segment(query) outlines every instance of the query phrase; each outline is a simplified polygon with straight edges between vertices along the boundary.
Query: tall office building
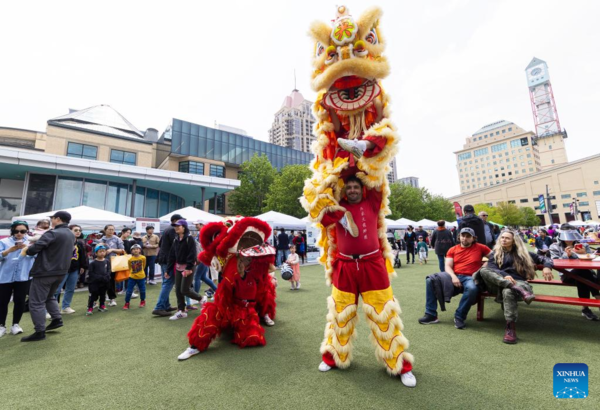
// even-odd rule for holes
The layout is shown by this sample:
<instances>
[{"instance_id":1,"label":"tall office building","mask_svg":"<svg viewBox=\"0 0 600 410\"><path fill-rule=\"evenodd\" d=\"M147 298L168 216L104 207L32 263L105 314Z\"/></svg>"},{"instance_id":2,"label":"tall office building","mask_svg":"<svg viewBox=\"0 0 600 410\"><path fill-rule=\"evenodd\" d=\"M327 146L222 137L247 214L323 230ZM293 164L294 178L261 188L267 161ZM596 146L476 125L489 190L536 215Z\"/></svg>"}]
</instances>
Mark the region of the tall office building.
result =
<instances>
[{"instance_id":1,"label":"tall office building","mask_svg":"<svg viewBox=\"0 0 600 410\"><path fill-rule=\"evenodd\" d=\"M395 183L397 180L397 166L396 160L395 156L391 162L389 163L391 170L387 175L388 180L390 184Z\"/></svg>"},{"instance_id":2,"label":"tall office building","mask_svg":"<svg viewBox=\"0 0 600 410\"><path fill-rule=\"evenodd\" d=\"M409 177L401 178L397 181L402 184L409 185L415 188L419 188L419 178L417 177L411 177L413 176Z\"/></svg>"},{"instance_id":3,"label":"tall office building","mask_svg":"<svg viewBox=\"0 0 600 410\"><path fill-rule=\"evenodd\" d=\"M310 152L311 143L316 139L313 135L312 131L315 121L312 112L312 108L313 102L306 100L298 90L294 89L290 95L285 97L280 109L276 113L271 129L269 131L269 142L273 144L306 152Z\"/></svg>"}]
</instances>

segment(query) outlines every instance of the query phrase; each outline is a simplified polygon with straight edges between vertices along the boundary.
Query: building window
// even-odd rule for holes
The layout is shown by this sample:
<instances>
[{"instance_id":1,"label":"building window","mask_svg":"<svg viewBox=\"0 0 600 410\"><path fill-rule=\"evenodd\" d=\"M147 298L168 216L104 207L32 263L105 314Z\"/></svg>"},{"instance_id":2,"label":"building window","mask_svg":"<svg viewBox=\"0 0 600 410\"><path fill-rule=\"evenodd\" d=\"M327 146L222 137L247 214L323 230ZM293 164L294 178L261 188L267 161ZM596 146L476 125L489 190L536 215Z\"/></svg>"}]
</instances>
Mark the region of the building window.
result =
<instances>
[{"instance_id":1,"label":"building window","mask_svg":"<svg viewBox=\"0 0 600 410\"><path fill-rule=\"evenodd\" d=\"M95 160L97 159L97 147L95 146L69 142L67 150L67 156L72 157Z\"/></svg>"},{"instance_id":2,"label":"building window","mask_svg":"<svg viewBox=\"0 0 600 410\"><path fill-rule=\"evenodd\" d=\"M600 196L600 191L593 191L593 195L596 196Z\"/></svg>"},{"instance_id":3,"label":"building window","mask_svg":"<svg viewBox=\"0 0 600 410\"><path fill-rule=\"evenodd\" d=\"M528 201L528 199L526 198L524 199L520 199L520 203L527 203Z\"/></svg>"},{"instance_id":4,"label":"building window","mask_svg":"<svg viewBox=\"0 0 600 410\"><path fill-rule=\"evenodd\" d=\"M571 194L562 194L561 197L563 199L569 199L571 196Z\"/></svg>"},{"instance_id":5,"label":"building window","mask_svg":"<svg viewBox=\"0 0 600 410\"><path fill-rule=\"evenodd\" d=\"M225 167L211 164L210 167L210 175L211 177L215 177L224 178L225 174Z\"/></svg>"},{"instance_id":6,"label":"building window","mask_svg":"<svg viewBox=\"0 0 600 410\"><path fill-rule=\"evenodd\" d=\"M477 157L484 155L487 155L489 152L487 147L485 148L474 150L474 154L476 158Z\"/></svg>"},{"instance_id":7,"label":"building window","mask_svg":"<svg viewBox=\"0 0 600 410\"><path fill-rule=\"evenodd\" d=\"M549 150L552 150L552 145L549 145Z\"/></svg>"},{"instance_id":8,"label":"building window","mask_svg":"<svg viewBox=\"0 0 600 410\"><path fill-rule=\"evenodd\" d=\"M491 149L492 152L497 152L502 151L507 149L507 143L505 142L503 143L497 144L492 146Z\"/></svg>"},{"instance_id":9,"label":"building window","mask_svg":"<svg viewBox=\"0 0 600 410\"><path fill-rule=\"evenodd\" d=\"M512 131L512 127L509 127L508 130L509 132Z\"/></svg>"},{"instance_id":10,"label":"building window","mask_svg":"<svg viewBox=\"0 0 600 410\"><path fill-rule=\"evenodd\" d=\"M111 150L110 162L115 163L136 166L136 153L117 150Z\"/></svg>"},{"instance_id":11,"label":"building window","mask_svg":"<svg viewBox=\"0 0 600 410\"><path fill-rule=\"evenodd\" d=\"M578 197L587 197L587 192L580 192L575 195Z\"/></svg>"},{"instance_id":12,"label":"building window","mask_svg":"<svg viewBox=\"0 0 600 410\"><path fill-rule=\"evenodd\" d=\"M583 201L578 204L581 206L589 206L589 202L585 201Z\"/></svg>"},{"instance_id":13,"label":"building window","mask_svg":"<svg viewBox=\"0 0 600 410\"><path fill-rule=\"evenodd\" d=\"M56 175L30 174L27 189L25 209L25 214L35 214L43 212L48 212L52 209L56 180Z\"/></svg>"},{"instance_id":14,"label":"building window","mask_svg":"<svg viewBox=\"0 0 600 410\"><path fill-rule=\"evenodd\" d=\"M204 163L190 161L179 162L179 172L186 173L201 175L204 175Z\"/></svg>"},{"instance_id":15,"label":"building window","mask_svg":"<svg viewBox=\"0 0 600 410\"><path fill-rule=\"evenodd\" d=\"M593 182L595 183L593 184L598 185L599 183L599 181L597 180Z\"/></svg>"},{"instance_id":16,"label":"building window","mask_svg":"<svg viewBox=\"0 0 600 410\"><path fill-rule=\"evenodd\" d=\"M555 162L553 158L551 161L552 164L555 164L553 163Z\"/></svg>"},{"instance_id":17,"label":"building window","mask_svg":"<svg viewBox=\"0 0 600 410\"><path fill-rule=\"evenodd\" d=\"M570 208L571 204L572 203L564 203L561 205L565 208Z\"/></svg>"},{"instance_id":18,"label":"building window","mask_svg":"<svg viewBox=\"0 0 600 410\"><path fill-rule=\"evenodd\" d=\"M216 198L216 214L224 214L225 212L225 195L223 194L221 195L217 195ZM209 201L209 212L214 214L215 212L215 197L212 197Z\"/></svg>"}]
</instances>

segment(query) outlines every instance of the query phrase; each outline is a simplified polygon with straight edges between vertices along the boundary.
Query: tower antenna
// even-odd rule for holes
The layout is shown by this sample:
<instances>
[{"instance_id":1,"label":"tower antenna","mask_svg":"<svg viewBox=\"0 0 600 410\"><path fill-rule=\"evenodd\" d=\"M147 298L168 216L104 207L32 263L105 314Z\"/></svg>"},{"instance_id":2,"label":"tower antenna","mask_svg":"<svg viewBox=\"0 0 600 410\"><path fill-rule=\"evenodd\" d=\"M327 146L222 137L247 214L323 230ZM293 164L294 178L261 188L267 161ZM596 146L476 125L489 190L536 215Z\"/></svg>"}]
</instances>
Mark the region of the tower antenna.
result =
<instances>
[{"instance_id":1,"label":"tower antenna","mask_svg":"<svg viewBox=\"0 0 600 410\"><path fill-rule=\"evenodd\" d=\"M294 68L294 91L297 91L296 84L296 71Z\"/></svg>"}]
</instances>

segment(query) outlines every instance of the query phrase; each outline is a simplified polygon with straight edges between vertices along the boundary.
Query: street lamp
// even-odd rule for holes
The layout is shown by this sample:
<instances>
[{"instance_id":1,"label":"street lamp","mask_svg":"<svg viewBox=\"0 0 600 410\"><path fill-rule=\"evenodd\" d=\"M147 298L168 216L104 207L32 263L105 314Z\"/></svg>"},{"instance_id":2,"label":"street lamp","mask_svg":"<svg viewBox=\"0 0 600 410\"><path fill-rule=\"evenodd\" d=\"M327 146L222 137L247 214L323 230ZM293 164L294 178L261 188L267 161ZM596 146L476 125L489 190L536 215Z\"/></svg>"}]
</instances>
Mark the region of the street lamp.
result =
<instances>
[{"instance_id":1,"label":"street lamp","mask_svg":"<svg viewBox=\"0 0 600 410\"><path fill-rule=\"evenodd\" d=\"M575 218L575 220L578 220L578 214L579 212L578 207L579 199L577 198L572 198L573 210Z\"/></svg>"}]
</instances>

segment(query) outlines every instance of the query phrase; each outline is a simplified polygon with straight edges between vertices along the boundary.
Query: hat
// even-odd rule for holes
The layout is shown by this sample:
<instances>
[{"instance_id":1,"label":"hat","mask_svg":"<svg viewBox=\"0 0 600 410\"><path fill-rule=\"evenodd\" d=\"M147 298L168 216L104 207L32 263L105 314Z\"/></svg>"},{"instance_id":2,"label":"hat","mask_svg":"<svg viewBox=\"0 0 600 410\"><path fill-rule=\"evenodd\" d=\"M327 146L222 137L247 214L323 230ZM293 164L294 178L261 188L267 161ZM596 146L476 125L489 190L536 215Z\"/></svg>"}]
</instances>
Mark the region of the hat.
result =
<instances>
[{"instance_id":1,"label":"hat","mask_svg":"<svg viewBox=\"0 0 600 410\"><path fill-rule=\"evenodd\" d=\"M171 216L170 221L173 223L179 220L186 220L179 214L175 214Z\"/></svg>"},{"instance_id":2,"label":"hat","mask_svg":"<svg viewBox=\"0 0 600 410\"><path fill-rule=\"evenodd\" d=\"M94 249L94 252L99 252L97 251L104 249L102 250L107 250L107 247L105 245L101 244L97 245Z\"/></svg>"},{"instance_id":3,"label":"hat","mask_svg":"<svg viewBox=\"0 0 600 410\"><path fill-rule=\"evenodd\" d=\"M475 211L473 206L469 204L467 206L466 204L463 210L464 210L464 212L474 213Z\"/></svg>"},{"instance_id":4,"label":"hat","mask_svg":"<svg viewBox=\"0 0 600 410\"><path fill-rule=\"evenodd\" d=\"M141 233L139 232L134 232L133 235L134 238L138 238L141 237Z\"/></svg>"},{"instance_id":5,"label":"hat","mask_svg":"<svg viewBox=\"0 0 600 410\"><path fill-rule=\"evenodd\" d=\"M139 244L135 244L131 246L131 249L141 249L141 246Z\"/></svg>"},{"instance_id":6,"label":"hat","mask_svg":"<svg viewBox=\"0 0 600 410\"><path fill-rule=\"evenodd\" d=\"M71 221L71 214L65 211L57 211L49 218L58 218L62 220L63 222L68 223Z\"/></svg>"},{"instance_id":7,"label":"hat","mask_svg":"<svg viewBox=\"0 0 600 410\"><path fill-rule=\"evenodd\" d=\"M461 229L460 234L464 234L463 233L471 235L472 237L476 237L476 235L473 229L466 227Z\"/></svg>"},{"instance_id":8,"label":"hat","mask_svg":"<svg viewBox=\"0 0 600 410\"><path fill-rule=\"evenodd\" d=\"M10 227L12 228L17 226L19 225L23 225L27 227L28 230L29 228L28 222L20 220L15 220L15 221L11 223Z\"/></svg>"},{"instance_id":9,"label":"hat","mask_svg":"<svg viewBox=\"0 0 600 410\"><path fill-rule=\"evenodd\" d=\"M564 241L579 241L583 239L582 235L576 230L564 230L559 233L559 240Z\"/></svg>"},{"instance_id":10,"label":"hat","mask_svg":"<svg viewBox=\"0 0 600 410\"><path fill-rule=\"evenodd\" d=\"M188 228L188 224L186 220L185 219L181 219L179 220L173 224L171 225L174 226L185 226L183 227Z\"/></svg>"}]
</instances>

